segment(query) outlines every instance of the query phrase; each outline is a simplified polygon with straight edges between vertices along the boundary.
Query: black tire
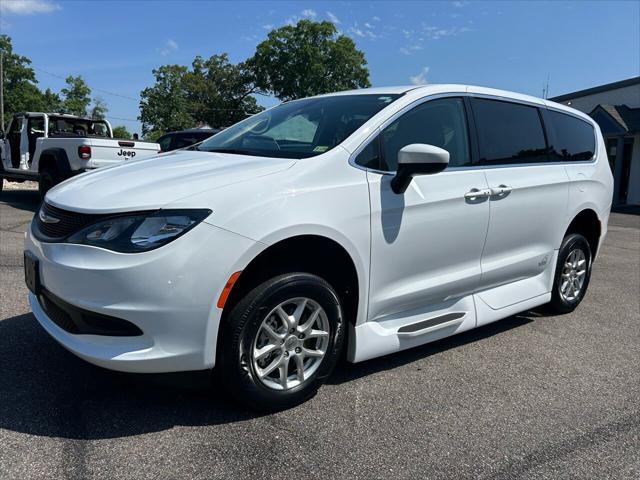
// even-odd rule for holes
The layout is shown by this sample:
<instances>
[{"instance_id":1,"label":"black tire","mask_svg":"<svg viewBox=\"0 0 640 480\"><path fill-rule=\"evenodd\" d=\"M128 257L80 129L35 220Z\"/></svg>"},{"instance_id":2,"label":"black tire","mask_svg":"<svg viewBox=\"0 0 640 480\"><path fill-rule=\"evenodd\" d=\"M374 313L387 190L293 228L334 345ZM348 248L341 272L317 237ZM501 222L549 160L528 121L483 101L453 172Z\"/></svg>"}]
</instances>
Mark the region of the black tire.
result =
<instances>
[{"instance_id":1,"label":"black tire","mask_svg":"<svg viewBox=\"0 0 640 480\"><path fill-rule=\"evenodd\" d=\"M4 178L0 176L0 196L2 196L3 188Z\"/></svg>"},{"instance_id":2,"label":"black tire","mask_svg":"<svg viewBox=\"0 0 640 480\"><path fill-rule=\"evenodd\" d=\"M311 398L332 372L340 356L345 336L345 329L339 299L332 287L320 277L306 273L291 273L274 277L251 290L227 315L222 326L218 346L219 350L217 370L217 377L221 378L233 396L251 409L263 411L272 411L285 409L299 404ZM313 373L299 385L283 390L277 390L266 385L259 378L253 361L251 352L263 322L274 308L290 299L302 298L309 298L324 310L329 327L328 344L324 355ZM278 354L283 356L287 349L283 346ZM316 342L312 339L304 341Z\"/></svg>"},{"instance_id":3,"label":"black tire","mask_svg":"<svg viewBox=\"0 0 640 480\"><path fill-rule=\"evenodd\" d=\"M592 254L590 246L585 237L579 234L570 234L565 237L559 250L552 293L552 299L548 305L552 311L563 314L571 312L576 309L585 296L589 284L592 264ZM585 257L586 263L584 276L584 280L579 291L574 298L568 298L562 292L562 287L564 282L563 275L565 271L565 264L569 256L576 250L581 251Z\"/></svg>"},{"instance_id":4,"label":"black tire","mask_svg":"<svg viewBox=\"0 0 640 480\"><path fill-rule=\"evenodd\" d=\"M56 185L61 182L61 178L57 169L47 166L41 170L39 177L39 193L42 200L48 191Z\"/></svg>"}]
</instances>

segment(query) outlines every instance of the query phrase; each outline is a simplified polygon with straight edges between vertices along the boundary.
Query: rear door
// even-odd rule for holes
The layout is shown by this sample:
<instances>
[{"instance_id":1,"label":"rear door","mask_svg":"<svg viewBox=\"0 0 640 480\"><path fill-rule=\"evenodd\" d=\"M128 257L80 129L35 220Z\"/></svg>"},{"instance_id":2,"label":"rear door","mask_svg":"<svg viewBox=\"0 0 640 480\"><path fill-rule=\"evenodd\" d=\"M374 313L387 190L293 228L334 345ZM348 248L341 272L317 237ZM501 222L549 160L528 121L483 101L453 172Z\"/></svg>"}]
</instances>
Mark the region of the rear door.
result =
<instances>
[{"instance_id":1,"label":"rear door","mask_svg":"<svg viewBox=\"0 0 640 480\"><path fill-rule=\"evenodd\" d=\"M482 258L482 289L486 290L503 285L512 284L513 288L501 290L499 295L480 295L494 310L544 294L548 289L545 281L522 284L523 288L517 288L517 282L538 276L553 266L554 253L559 246L567 220L566 215L569 187L569 180L564 166L552 161L543 124L541 109L536 105L486 98L472 98L475 123L477 128L480 162L483 166L489 188L494 192L490 199L490 222Z\"/></svg>"}]
</instances>

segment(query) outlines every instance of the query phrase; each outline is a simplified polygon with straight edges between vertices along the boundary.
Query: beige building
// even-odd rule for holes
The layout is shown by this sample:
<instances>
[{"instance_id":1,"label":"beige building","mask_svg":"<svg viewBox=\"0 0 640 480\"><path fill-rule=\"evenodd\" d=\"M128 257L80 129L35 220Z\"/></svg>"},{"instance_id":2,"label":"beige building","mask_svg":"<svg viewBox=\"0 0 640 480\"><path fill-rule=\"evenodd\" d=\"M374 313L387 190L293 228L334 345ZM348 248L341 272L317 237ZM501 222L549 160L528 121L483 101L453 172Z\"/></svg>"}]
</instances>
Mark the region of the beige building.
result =
<instances>
[{"instance_id":1,"label":"beige building","mask_svg":"<svg viewBox=\"0 0 640 480\"><path fill-rule=\"evenodd\" d=\"M564 104L588 114L599 124L605 140L610 163L614 175L615 185L613 202L615 206L630 205L640 205L640 77L633 78L551 98L549 100Z\"/></svg>"}]
</instances>

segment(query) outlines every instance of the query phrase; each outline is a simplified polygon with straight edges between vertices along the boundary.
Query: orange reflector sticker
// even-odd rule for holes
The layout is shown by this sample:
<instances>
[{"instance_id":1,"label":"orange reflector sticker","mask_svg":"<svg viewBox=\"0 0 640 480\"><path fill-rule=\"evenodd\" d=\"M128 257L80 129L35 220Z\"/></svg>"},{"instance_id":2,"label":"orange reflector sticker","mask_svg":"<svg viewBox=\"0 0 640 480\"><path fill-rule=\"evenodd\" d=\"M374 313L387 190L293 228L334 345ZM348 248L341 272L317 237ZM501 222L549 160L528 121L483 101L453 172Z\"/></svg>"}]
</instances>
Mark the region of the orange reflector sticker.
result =
<instances>
[{"instance_id":1,"label":"orange reflector sticker","mask_svg":"<svg viewBox=\"0 0 640 480\"><path fill-rule=\"evenodd\" d=\"M240 271L234 273L230 276L221 293L217 302L217 308L223 308L231 291L233 287L242 272Z\"/></svg>"}]
</instances>

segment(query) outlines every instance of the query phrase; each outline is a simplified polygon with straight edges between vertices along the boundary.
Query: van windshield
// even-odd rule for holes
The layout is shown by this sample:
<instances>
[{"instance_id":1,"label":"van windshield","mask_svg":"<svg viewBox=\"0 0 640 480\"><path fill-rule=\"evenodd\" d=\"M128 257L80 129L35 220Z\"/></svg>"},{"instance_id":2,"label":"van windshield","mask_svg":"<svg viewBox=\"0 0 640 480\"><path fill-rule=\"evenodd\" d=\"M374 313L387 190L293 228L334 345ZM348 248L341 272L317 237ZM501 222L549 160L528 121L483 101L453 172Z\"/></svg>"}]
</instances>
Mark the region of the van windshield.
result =
<instances>
[{"instance_id":1,"label":"van windshield","mask_svg":"<svg viewBox=\"0 0 640 480\"><path fill-rule=\"evenodd\" d=\"M49 120L48 124L49 130L49 136L54 137L84 136L110 137L108 125L105 121L78 118L49 116Z\"/></svg>"},{"instance_id":2,"label":"van windshield","mask_svg":"<svg viewBox=\"0 0 640 480\"><path fill-rule=\"evenodd\" d=\"M355 95L339 95L298 100L288 102L248 118L222 131L194 148L202 151L232 153L283 158L306 158L322 154L340 144L357 129L377 113L401 96L397 94L376 95L372 94L357 94Z\"/></svg>"}]
</instances>

